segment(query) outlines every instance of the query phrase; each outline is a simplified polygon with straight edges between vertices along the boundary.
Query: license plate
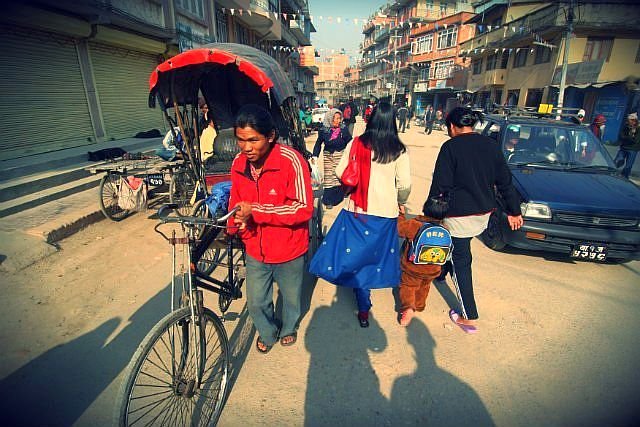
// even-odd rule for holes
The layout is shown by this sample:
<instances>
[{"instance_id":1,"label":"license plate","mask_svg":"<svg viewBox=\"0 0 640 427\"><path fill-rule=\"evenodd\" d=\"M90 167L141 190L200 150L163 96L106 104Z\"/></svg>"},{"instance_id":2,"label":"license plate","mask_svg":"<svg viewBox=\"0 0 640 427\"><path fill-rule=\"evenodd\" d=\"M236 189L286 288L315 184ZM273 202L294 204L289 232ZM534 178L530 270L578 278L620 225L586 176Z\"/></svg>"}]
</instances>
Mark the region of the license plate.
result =
<instances>
[{"instance_id":1,"label":"license plate","mask_svg":"<svg viewBox=\"0 0 640 427\"><path fill-rule=\"evenodd\" d=\"M607 256L607 246L602 244L586 243L582 243L574 246L571 252L571 257L577 259L592 261L605 261Z\"/></svg>"},{"instance_id":2,"label":"license plate","mask_svg":"<svg viewBox=\"0 0 640 427\"><path fill-rule=\"evenodd\" d=\"M162 174L151 174L147 176L147 180L148 184L156 186L159 186L164 184L164 175Z\"/></svg>"}]
</instances>

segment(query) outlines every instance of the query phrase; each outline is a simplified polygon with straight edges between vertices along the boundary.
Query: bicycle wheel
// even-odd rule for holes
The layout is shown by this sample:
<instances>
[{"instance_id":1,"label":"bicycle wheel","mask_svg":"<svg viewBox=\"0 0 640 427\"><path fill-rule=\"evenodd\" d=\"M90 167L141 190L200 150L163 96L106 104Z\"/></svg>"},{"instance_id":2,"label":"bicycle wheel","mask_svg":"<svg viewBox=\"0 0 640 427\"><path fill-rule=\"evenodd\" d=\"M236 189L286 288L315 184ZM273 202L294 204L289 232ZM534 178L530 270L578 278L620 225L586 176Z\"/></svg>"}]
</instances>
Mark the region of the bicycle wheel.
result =
<instances>
[{"instance_id":1,"label":"bicycle wheel","mask_svg":"<svg viewBox=\"0 0 640 427\"><path fill-rule=\"evenodd\" d=\"M115 175L108 173L101 178L99 189L99 206L102 213L109 219L116 222L121 220L129 214L129 211L121 208L118 204L119 191L122 184L122 177L119 175Z\"/></svg>"},{"instance_id":2,"label":"bicycle wheel","mask_svg":"<svg viewBox=\"0 0 640 427\"><path fill-rule=\"evenodd\" d=\"M169 188L169 197L170 203L174 203L180 206L178 210L181 215L189 215L192 209L191 202L192 197L195 190L195 182L191 174L185 170L181 170L175 172L172 176Z\"/></svg>"},{"instance_id":3,"label":"bicycle wheel","mask_svg":"<svg viewBox=\"0 0 640 427\"><path fill-rule=\"evenodd\" d=\"M170 426L215 425L220 415L225 398L230 356L226 332L219 318L210 310L205 307L199 327L193 323L189 306L167 314L145 337L128 366L118 396L115 424L119 426L142 425L165 425ZM201 361L199 370L197 360Z\"/></svg>"}]
</instances>

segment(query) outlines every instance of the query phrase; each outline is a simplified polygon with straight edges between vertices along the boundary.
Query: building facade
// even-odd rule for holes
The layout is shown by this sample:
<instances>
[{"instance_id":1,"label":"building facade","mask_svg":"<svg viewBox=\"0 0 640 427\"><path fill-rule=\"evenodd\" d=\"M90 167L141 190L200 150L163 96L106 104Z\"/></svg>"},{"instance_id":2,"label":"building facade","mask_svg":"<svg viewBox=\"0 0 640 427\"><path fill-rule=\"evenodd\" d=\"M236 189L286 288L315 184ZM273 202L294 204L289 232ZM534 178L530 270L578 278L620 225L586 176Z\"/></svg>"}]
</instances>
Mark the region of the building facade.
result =
<instances>
[{"instance_id":1,"label":"building facade","mask_svg":"<svg viewBox=\"0 0 640 427\"><path fill-rule=\"evenodd\" d=\"M166 130L160 110L148 108L148 76L161 61L182 51L216 41L248 44L265 51L278 60L289 75L300 102L313 99L313 84L314 66L300 66L298 48L310 44L310 33L314 30L310 20L307 0L131 0L85 1L58 0L14 1L4 3L4 12L0 18L0 38L8 53L9 60L0 65L5 84L0 99L0 127L11 130L12 138L1 142L0 160L14 158L134 136L138 132L154 129Z\"/></svg>"},{"instance_id":2,"label":"building facade","mask_svg":"<svg viewBox=\"0 0 640 427\"><path fill-rule=\"evenodd\" d=\"M638 85L640 77L640 9L634 1L584 1L564 4L512 0L508 1L486 1L476 4L476 16L469 21L477 26L477 36L461 45L462 54L471 59L471 71L468 78L468 88L473 94L473 100L476 105L487 109L496 104L536 107L541 103L557 104L568 20L570 4L573 18L573 31L569 41L566 87L563 103L565 107L586 109L588 122L597 114L604 114L607 118L604 140L616 140L626 112L638 110Z\"/></svg>"},{"instance_id":3,"label":"building facade","mask_svg":"<svg viewBox=\"0 0 640 427\"><path fill-rule=\"evenodd\" d=\"M344 97L345 77L344 72L349 64L349 59L347 55L342 53L338 54L334 54L321 58L316 58L316 65L318 68L318 74L315 78L316 98L316 103L326 105L337 106Z\"/></svg>"},{"instance_id":4,"label":"building facade","mask_svg":"<svg viewBox=\"0 0 640 427\"><path fill-rule=\"evenodd\" d=\"M464 89L466 79L462 77L465 61L457 57L459 42L473 36L474 26L463 25L464 20L473 17L468 13L472 8L469 1L410 0L396 0L384 6L374 14L363 28L362 59L360 63L360 92L371 97L412 106L419 112L427 103L444 102L457 91Z\"/></svg>"}]
</instances>

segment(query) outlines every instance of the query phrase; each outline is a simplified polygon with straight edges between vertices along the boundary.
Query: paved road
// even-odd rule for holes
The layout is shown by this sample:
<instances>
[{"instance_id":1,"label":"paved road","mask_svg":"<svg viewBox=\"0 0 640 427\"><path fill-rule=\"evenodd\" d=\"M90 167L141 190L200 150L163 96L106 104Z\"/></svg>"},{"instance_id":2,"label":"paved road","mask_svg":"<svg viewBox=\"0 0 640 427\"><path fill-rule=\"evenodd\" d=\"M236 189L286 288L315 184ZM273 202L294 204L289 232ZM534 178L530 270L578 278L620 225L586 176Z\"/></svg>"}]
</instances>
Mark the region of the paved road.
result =
<instances>
[{"instance_id":1,"label":"paved road","mask_svg":"<svg viewBox=\"0 0 640 427\"><path fill-rule=\"evenodd\" d=\"M640 376L635 360L640 352L640 335L632 328L640 323L640 261L620 265L576 263L557 257L516 251L494 252L473 240L474 272L481 321L479 334L469 337L450 324L446 313L456 299L450 287L431 288L426 310L405 329L397 325L392 291L373 291L372 325L367 329L360 329L355 318L355 302L350 292L322 281L308 283L309 309L301 323L298 345L287 348L278 346L265 356L253 350L255 336L241 300L233 302L227 324L234 355L231 392L219 424L223 426L268 425L316 426L333 425L446 425L457 424L509 426L632 425L637 418L640 401L637 392ZM144 334L168 309L169 247L151 231L156 222L138 214L120 223L103 221L60 243L62 249L20 275L1 276L4 327L0 332L0 400L3 414L15 422L1 425L109 425L120 374ZM438 131L428 137L413 127L402 136L410 151L414 183L408 209L417 213L427 191L437 151L446 137ZM328 228L338 211L336 207L324 216Z\"/></svg>"}]
</instances>

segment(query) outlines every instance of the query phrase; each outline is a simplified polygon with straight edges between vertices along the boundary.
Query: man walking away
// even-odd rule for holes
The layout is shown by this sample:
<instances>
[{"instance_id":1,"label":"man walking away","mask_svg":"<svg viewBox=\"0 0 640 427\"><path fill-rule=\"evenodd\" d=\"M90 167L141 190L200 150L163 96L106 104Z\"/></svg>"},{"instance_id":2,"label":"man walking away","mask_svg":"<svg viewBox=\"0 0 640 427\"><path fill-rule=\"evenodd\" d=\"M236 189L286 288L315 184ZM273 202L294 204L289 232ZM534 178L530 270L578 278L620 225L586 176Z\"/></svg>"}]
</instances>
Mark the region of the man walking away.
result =
<instances>
[{"instance_id":1,"label":"man walking away","mask_svg":"<svg viewBox=\"0 0 640 427\"><path fill-rule=\"evenodd\" d=\"M397 112L399 123L399 129L403 134L405 131L408 115L408 111L407 107L402 104L401 104Z\"/></svg>"},{"instance_id":2,"label":"man walking away","mask_svg":"<svg viewBox=\"0 0 640 427\"><path fill-rule=\"evenodd\" d=\"M356 117L359 112L357 105L354 101L353 96L350 96L348 101L341 110L343 114L343 122L348 129L350 134L353 135L354 125L356 121Z\"/></svg>"},{"instance_id":3,"label":"man walking away","mask_svg":"<svg viewBox=\"0 0 640 427\"><path fill-rule=\"evenodd\" d=\"M621 142L619 150L614 160L617 168L623 167L621 174L628 179L630 175L633 165L637 155L640 150L640 127L637 113L632 113L627 116L627 122L623 128L619 138Z\"/></svg>"},{"instance_id":4,"label":"man walking away","mask_svg":"<svg viewBox=\"0 0 640 427\"><path fill-rule=\"evenodd\" d=\"M433 127L433 123L435 118L435 114L432 106L430 104L426 109L424 117L425 127L425 133L429 135L432 131Z\"/></svg>"}]
</instances>

